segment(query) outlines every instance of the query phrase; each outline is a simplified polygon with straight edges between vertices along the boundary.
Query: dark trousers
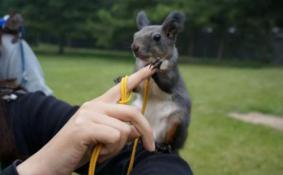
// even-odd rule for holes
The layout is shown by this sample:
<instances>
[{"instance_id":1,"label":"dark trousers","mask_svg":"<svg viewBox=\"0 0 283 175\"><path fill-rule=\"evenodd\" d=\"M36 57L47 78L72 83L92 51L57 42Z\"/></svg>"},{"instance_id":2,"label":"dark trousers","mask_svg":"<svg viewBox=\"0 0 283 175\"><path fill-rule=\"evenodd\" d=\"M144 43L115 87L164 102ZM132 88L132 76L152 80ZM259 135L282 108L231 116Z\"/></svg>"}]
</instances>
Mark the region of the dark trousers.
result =
<instances>
[{"instance_id":1,"label":"dark trousers","mask_svg":"<svg viewBox=\"0 0 283 175\"><path fill-rule=\"evenodd\" d=\"M131 175L191 175L193 174L191 169L187 162L182 159L181 157L174 153L169 153L149 152L142 149L140 144L136 155L135 160L134 168ZM96 174L101 175L126 175L130 156L131 150L131 145L124 147L123 151L109 161L97 165L97 170ZM83 172L84 175L87 172Z\"/></svg>"}]
</instances>

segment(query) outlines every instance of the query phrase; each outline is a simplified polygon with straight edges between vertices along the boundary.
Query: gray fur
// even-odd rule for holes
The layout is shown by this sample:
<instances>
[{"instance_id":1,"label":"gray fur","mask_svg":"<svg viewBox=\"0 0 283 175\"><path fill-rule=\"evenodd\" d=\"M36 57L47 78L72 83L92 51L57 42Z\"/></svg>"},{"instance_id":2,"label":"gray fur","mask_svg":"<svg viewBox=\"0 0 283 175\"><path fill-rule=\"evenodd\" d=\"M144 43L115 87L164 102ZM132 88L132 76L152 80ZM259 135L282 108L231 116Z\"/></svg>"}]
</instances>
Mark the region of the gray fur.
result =
<instances>
[{"instance_id":1,"label":"gray fur","mask_svg":"<svg viewBox=\"0 0 283 175\"><path fill-rule=\"evenodd\" d=\"M184 14L180 12L175 12L177 11L170 13L163 23L162 26L163 29L169 38L176 39L177 34L181 32L183 30L185 19Z\"/></svg>"},{"instance_id":2,"label":"gray fur","mask_svg":"<svg viewBox=\"0 0 283 175\"><path fill-rule=\"evenodd\" d=\"M185 19L183 14L179 12L171 12L165 20L162 25L139 25L141 24L146 24L142 22L138 22L138 27L140 30L135 33L132 47L136 60L136 71L148 64L153 62L157 59L161 59L163 63L167 62L165 69L154 74L152 78L154 83L151 83L151 93L149 97L149 103L145 115L149 121L153 128L153 130L158 130L162 129L162 132L155 132L156 141L161 144L166 144L164 135L170 127L173 121L179 121L180 125L172 143L170 143L174 150L180 149L183 145L187 137L187 130L190 121L191 103L188 93L183 80L179 72L177 64L178 56L178 52L175 45L177 34L182 31ZM141 104L142 93L141 88L138 88L138 99L133 103L137 105ZM138 21L148 20L144 12L140 12L137 17ZM159 126L154 117L160 117L160 122ZM167 116L158 115L162 113L163 107ZM157 39L153 36L160 35ZM162 107L162 103L167 106ZM169 108L172 111L168 111Z\"/></svg>"},{"instance_id":3,"label":"gray fur","mask_svg":"<svg viewBox=\"0 0 283 175\"><path fill-rule=\"evenodd\" d=\"M140 11L138 14L136 19L137 23L138 29L141 29L146 26L150 24L150 23L144 11Z\"/></svg>"}]
</instances>

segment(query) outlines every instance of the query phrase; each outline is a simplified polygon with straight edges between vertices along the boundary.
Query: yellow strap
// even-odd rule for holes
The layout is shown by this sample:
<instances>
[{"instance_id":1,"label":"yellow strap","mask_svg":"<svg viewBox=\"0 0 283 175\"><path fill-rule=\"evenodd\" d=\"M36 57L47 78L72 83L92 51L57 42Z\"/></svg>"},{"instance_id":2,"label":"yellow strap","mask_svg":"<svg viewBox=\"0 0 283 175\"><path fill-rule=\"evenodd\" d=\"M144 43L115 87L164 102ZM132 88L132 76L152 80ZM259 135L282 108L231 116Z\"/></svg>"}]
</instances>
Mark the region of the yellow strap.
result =
<instances>
[{"instance_id":1,"label":"yellow strap","mask_svg":"<svg viewBox=\"0 0 283 175\"><path fill-rule=\"evenodd\" d=\"M121 82L120 95L121 93L120 97L121 95L120 99L119 104L127 104L130 100L132 95L131 92L128 92L127 85L128 80L128 76L126 76L122 78Z\"/></svg>"},{"instance_id":2,"label":"yellow strap","mask_svg":"<svg viewBox=\"0 0 283 175\"><path fill-rule=\"evenodd\" d=\"M92 153L89 165L88 175L94 175L96 166L96 163L98 159L100 152L102 148L102 144L98 144L94 149Z\"/></svg>"},{"instance_id":3,"label":"yellow strap","mask_svg":"<svg viewBox=\"0 0 283 175\"><path fill-rule=\"evenodd\" d=\"M135 157L135 156L137 149L139 138L137 138L134 140L133 147L131 154L130 161L128 166L127 175L131 175L130 174L133 168ZM144 84L143 100L142 109L142 114L146 113L145 112L146 107L148 99L149 91L149 80L151 79L147 79Z\"/></svg>"},{"instance_id":4,"label":"yellow strap","mask_svg":"<svg viewBox=\"0 0 283 175\"><path fill-rule=\"evenodd\" d=\"M148 100L149 92L150 79L146 79L144 86L143 98L142 111L141 111L143 115L145 112L145 111L147 104Z\"/></svg>"},{"instance_id":5,"label":"yellow strap","mask_svg":"<svg viewBox=\"0 0 283 175\"><path fill-rule=\"evenodd\" d=\"M129 93L127 88L128 76L126 76L122 78L121 82L121 86L120 91L121 97L119 103L122 104L126 104L130 101L131 97L131 93ZM88 175L94 175L95 173L96 163L98 159L102 146L102 144L98 144L94 149L92 153L89 165L89 168ZM133 168L135 156L137 148L139 138L136 138L134 141L132 151L128 168L127 175L131 175L130 174ZM149 79L147 79L144 86L144 96L142 108L142 113L144 114L147 102L149 90Z\"/></svg>"}]
</instances>

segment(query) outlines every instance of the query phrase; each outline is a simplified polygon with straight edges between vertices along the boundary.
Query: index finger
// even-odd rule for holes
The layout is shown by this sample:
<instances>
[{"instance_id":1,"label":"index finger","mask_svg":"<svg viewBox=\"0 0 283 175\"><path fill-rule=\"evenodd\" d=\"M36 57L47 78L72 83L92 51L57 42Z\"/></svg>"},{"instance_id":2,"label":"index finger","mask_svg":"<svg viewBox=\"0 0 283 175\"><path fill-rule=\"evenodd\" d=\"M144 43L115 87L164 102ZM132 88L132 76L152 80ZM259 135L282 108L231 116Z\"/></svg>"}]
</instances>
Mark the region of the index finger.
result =
<instances>
[{"instance_id":1,"label":"index finger","mask_svg":"<svg viewBox=\"0 0 283 175\"><path fill-rule=\"evenodd\" d=\"M149 65L145 67L130 75L128 78L127 90L130 91L131 91L141 83L142 81L151 76L155 73L155 69L151 69L153 68ZM96 100L100 100L104 102L111 102L116 103L120 98L120 90L121 82L110 89L100 97L96 98Z\"/></svg>"}]
</instances>

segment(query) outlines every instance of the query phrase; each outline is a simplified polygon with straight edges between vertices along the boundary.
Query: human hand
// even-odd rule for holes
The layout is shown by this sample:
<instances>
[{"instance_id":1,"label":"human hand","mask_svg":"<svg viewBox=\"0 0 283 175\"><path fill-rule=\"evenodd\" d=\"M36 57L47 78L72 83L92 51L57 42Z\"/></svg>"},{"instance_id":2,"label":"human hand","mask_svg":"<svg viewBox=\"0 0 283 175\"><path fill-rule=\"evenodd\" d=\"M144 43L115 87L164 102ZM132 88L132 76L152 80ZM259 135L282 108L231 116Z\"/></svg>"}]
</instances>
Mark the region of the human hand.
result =
<instances>
[{"instance_id":1,"label":"human hand","mask_svg":"<svg viewBox=\"0 0 283 175\"><path fill-rule=\"evenodd\" d=\"M149 151L154 151L155 149L153 134L149 124L137 108L127 105L117 104L117 102L120 98L120 84L118 84L99 97L83 104L80 108L70 119L60 131L40 150L17 167L17 169L20 175L33 175L37 174L44 175L54 174L63 175L69 174L80 165L84 162L89 159L90 152L97 143L102 143L102 149L100 154L99 161L102 161L116 155L125 145L128 141L140 136L141 136L145 149ZM155 71L150 68L150 66L148 66L131 75L128 79L128 85L129 91L133 89L145 79L151 76Z\"/></svg>"}]
</instances>

